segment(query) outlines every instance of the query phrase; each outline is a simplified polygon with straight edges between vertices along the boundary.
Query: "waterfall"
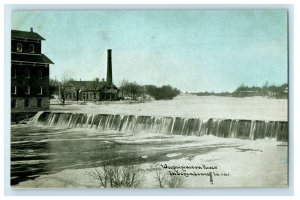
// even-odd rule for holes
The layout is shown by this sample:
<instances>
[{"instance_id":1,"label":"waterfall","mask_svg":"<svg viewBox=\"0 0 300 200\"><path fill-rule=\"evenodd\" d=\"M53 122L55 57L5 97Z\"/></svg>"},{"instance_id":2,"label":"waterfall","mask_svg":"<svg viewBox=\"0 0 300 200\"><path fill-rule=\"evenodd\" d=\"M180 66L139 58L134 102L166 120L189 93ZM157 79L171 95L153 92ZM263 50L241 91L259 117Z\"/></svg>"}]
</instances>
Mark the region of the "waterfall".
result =
<instances>
[{"instance_id":1,"label":"waterfall","mask_svg":"<svg viewBox=\"0 0 300 200\"><path fill-rule=\"evenodd\" d=\"M178 135L191 135L195 136L212 135L225 138L236 138L252 140L266 138L275 138L279 141L288 141L288 122L284 121L269 121L249 120L227 119L214 119L202 120L198 118L165 117L149 116L123 115L97 114L67 113L39 112L34 119L36 124L39 124L49 126L56 126L70 128L92 128L102 130L113 130L121 132L134 134L141 133L156 133Z\"/></svg>"}]
</instances>

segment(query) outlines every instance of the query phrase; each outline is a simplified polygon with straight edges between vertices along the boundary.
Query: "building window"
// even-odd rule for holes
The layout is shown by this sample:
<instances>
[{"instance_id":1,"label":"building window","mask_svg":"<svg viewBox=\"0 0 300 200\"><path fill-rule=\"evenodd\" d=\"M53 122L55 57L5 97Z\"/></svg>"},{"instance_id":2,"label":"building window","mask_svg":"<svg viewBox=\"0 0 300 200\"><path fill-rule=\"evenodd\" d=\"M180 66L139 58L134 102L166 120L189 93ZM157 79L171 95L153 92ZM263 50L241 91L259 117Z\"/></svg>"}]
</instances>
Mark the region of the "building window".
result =
<instances>
[{"instance_id":1,"label":"building window","mask_svg":"<svg viewBox=\"0 0 300 200\"><path fill-rule=\"evenodd\" d=\"M37 94L42 95L43 93L43 89L41 85L39 88L39 93Z\"/></svg>"},{"instance_id":2,"label":"building window","mask_svg":"<svg viewBox=\"0 0 300 200\"><path fill-rule=\"evenodd\" d=\"M24 103L24 107L29 107L29 99L25 99Z\"/></svg>"},{"instance_id":3,"label":"building window","mask_svg":"<svg viewBox=\"0 0 300 200\"><path fill-rule=\"evenodd\" d=\"M30 94L30 86L27 86L26 94Z\"/></svg>"},{"instance_id":4,"label":"building window","mask_svg":"<svg viewBox=\"0 0 300 200\"><path fill-rule=\"evenodd\" d=\"M42 71L40 70L37 71L38 77L40 79L42 79L43 75L42 76Z\"/></svg>"},{"instance_id":5,"label":"building window","mask_svg":"<svg viewBox=\"0 0 300 200\"><path fill-rule=\"evenodd\" d=\"M25 78L30 78L30 73L29 69L26 69L25 72Z\"/></svg>"},{"instance_id":6,"label":"building window","mask_svg":"<svg viewBox=\"0 0 300 200\"><path fill-rule=\"evenodd\" d=\"M11 108L16 108L16 99L12 99L11 102Z\"/></svg>"},{"instance_id":7,"label":"building window","mask_svg":"<svg viewBox=\"0 0 300 200\"><path fill-rule=\"evenodd\" d=\"M22 52L22 44L21 43L17 43L17 52Z\"/></svg>"},{"instance_id":8,"label":"building window","mask_svg":"<svg viewBox=\"0 0 300 200\"><path fill-rule=\"evenodd\" d=\"M42 107L42 99L38 98L37 101L37 107Z\"/></svg>"},{"instance_id":9,"label":"building window","mask_svg":"<svg viewBox=\"0 0 300 200\"><path fill-rule=\"evenodd\" d=\"M17 94L17 87L16 86L12 86L12 92L11 90L12 94Z\"/></svg>"},{"instance_id":10,"label":"building window","mask_svg":"<svg viewBox=\"0 0 300 200\"><path fill-rule=\"evenodd\" d=\"M30 53L34 53L34 46L35 45L31 44L29 46L29 51Z\"/></svg>"}]
</instances>

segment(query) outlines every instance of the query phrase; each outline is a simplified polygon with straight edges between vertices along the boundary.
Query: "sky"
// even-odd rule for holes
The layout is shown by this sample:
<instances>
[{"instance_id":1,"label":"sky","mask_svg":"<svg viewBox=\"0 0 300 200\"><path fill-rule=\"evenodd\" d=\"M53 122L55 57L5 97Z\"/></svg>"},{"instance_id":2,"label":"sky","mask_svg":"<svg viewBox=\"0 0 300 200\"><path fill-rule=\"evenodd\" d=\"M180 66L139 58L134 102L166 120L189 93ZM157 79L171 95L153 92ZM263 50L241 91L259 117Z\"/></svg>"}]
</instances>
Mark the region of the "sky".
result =
<instances>
[{"instance_id":1,"label":"sky","mask_svg":"<svg viewBox=\"0 0 300 200\"><path fill-rule=\"evenodd\" d=\"M35 33L36 32L46 39L42 44L42 52L56 64L50 66L50 78L61 80L72 78L76 80L92 80L96 78L106 78L107 54L107 49L112 49L113 82L118 85L124 80L134 81L140 84L153 84L159 86L168 84L183 91L194 92L212 91L216 92L233 91L242 84L250 86L262 86L266 83L280 85L287 82L288 63L287 38L287 10L181 10L124 11L13 11L11 29L29 31L32 26Z\"/></svg>"}]
</instances>

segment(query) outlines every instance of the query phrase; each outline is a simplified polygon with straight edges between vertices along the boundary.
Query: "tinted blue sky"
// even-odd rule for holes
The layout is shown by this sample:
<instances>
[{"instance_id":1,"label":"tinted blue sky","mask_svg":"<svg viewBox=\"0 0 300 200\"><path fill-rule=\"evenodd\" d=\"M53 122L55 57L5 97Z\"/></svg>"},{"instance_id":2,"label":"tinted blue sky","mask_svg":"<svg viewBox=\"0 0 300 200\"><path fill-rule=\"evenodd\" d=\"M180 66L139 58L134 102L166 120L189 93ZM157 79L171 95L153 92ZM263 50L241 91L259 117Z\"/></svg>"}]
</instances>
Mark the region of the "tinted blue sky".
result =
<instances>
[{"instance_id":1,"label":"tinted blue sky","mask_svg":"<svg viewBox=\"0 0 300 200\"><path fill-rule=\"evenodd\" d=\"M69 78L85 80L91 80L95 78L106 78L106 49L112 49L113 77L114 83L118 85L123 79L137 82L141 84L153 84L158 85L169 84L184 91L232 91L241 84L261 86L267 81L271 84L281 84L287 82L287 12L283 10L200 10L196 11L46 11L15 11L12 15L12 29L29 31L30 26L47 40L43 42L43 52L56 64L51 66L50 77L58 79Z\"/></svg>"}]
</instances>

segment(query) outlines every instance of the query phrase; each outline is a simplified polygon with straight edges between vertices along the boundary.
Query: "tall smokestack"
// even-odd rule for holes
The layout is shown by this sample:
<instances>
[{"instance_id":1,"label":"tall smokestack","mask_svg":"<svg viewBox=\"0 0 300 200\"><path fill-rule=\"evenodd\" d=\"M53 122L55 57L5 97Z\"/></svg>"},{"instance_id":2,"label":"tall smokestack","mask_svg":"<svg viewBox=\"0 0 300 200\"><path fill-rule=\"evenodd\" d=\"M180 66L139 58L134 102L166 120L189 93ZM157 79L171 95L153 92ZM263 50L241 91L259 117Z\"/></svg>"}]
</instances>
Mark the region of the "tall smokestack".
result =
<instances>
[{"instance_id":1,"label":"tall smokestack","mask_svg":"<svg viewBox=\"0 0 300 200\"><path fill-rule=\"evenodd\" d=\"M112 83L112 67L111 52L113 50L109 49L107 51L107 75L106 80L108 83Z\"/></svg>"}]
</instances>

